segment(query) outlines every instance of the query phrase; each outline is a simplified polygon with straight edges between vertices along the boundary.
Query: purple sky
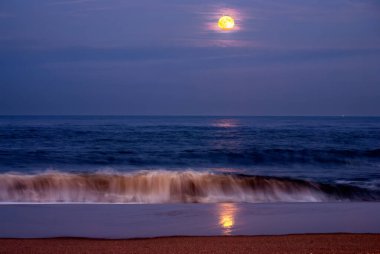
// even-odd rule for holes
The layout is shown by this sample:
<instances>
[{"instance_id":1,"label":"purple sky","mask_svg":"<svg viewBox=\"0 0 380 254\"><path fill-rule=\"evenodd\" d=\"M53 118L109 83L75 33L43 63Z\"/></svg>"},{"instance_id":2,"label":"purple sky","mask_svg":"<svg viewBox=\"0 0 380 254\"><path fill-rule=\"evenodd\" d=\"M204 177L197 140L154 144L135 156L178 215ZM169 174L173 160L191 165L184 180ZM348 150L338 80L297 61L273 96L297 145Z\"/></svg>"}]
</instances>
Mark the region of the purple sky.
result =
<instances>
[{"instance_id":1,"label":"purple sky","mask_svg":"<svg viewBox=\"0 0 380 254\"><path fill-rule=\"evenodd\" d=\"M375 0L245 0L216 1L206 0L141 0L137 1L111 0L104 1L96 0L0 0L0 114L67 114L200 115L380 115L380 2ZM217 20L222 14L232 15L236 20L236 29L231 32L222 32L216 29Z\"/></svg>"}]
</instances>

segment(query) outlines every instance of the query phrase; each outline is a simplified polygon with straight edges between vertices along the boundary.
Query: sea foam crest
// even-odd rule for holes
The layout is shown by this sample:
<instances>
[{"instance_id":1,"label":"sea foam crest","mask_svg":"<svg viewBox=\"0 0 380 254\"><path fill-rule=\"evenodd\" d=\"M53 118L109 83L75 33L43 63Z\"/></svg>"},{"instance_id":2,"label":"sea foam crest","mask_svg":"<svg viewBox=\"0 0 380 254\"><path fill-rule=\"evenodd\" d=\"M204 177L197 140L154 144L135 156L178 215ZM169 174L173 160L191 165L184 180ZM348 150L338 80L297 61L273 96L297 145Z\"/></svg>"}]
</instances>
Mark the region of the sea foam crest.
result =
<instances>
[{"instance_id":1,"label":"sea foam crest","mask_svg":"<svg viewBox=\"0 0 380 254\"><path fill-rule=\"evenodd\" d=\"M189 171L170 171L157 170L153 171L139 171L131 173L109 172L85 173L73 173L48 171L37 174L24 174L8 173L0 174L0 202L32 202L38 203L61 202L102 203L204 203L227 202L247 202L251 203L266 202L319 202L343 200L348 201L356 200L364 201L379 200L379 195L362 188L340 184L324 184L302 180L274 177L227 174L219 174L207 172Z\"/></svg>"}]
</instances>

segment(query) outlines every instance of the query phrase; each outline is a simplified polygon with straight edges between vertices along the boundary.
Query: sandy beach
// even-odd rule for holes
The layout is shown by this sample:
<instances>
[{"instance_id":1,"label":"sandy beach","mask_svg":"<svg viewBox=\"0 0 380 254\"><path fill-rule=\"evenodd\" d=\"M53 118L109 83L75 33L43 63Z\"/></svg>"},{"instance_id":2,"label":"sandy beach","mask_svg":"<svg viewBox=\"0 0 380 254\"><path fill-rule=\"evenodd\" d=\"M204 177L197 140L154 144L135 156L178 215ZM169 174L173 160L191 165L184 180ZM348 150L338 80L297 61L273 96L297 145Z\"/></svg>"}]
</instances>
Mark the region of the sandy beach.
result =
<instances>
[{"instance_id":1,"label":"sandy beach","mask_svg":"<svg viewBox=\"0 0 380 254\"><path fill-rule=\"evenodd\" d=\"M170 237L143 239L115 240L103 240L72 238L38 239L0 239L0 253L111 253L161 253L165 254L174 253L254 253L258 254L281 253L289 253L293 254L300 253L362 253L371 254L380 253L380 234L316 234L313 235L260 236L205 237Z\"/></svg>"}]
</instances>

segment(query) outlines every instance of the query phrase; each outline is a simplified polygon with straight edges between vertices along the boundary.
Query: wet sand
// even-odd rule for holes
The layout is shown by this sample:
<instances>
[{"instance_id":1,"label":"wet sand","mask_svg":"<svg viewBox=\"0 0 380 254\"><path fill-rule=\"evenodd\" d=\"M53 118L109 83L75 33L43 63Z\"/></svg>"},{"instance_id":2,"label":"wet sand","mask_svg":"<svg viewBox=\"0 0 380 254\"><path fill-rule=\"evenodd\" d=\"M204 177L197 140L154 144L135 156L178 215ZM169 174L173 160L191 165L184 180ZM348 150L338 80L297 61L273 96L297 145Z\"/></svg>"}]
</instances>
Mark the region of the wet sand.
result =
<instances>
[{"instance_id":1,"label":"wet sand","mask_svg":"<svg viewBox=\"0 0 380 254\"><path fill-rule=\"evenodd\" d=\"M207 237L168 237L144 239L114 240L104 240L72 238L38 239L0 239L0 253L105 253L161 253L165 254L176 253L182 254L187 253L256 253L254 254L285 253L293 254L302 253L311 253L315 254L320 253L380 253L380 234L316 234L314 235L297 235L275 236L229 236Z\"/></svg>"},{"instance_id":2,"label":"wet sand","mask_svg":"<svg viewBox=\"0 0 380 254\"><path fill-rule=\"evenodd\" d=\"M0 205L0 238L45 238L68 237L110 239L150 238L154 237L177 236L237 236L310 234L355 233L359 234L366 233L380 234L380 203L376 202L347 203L342 202L338 203L290 203L256 204L233 203L219 204L157 204L153 205L131 204L18 204Z\"/></svg>"}]
</instances>

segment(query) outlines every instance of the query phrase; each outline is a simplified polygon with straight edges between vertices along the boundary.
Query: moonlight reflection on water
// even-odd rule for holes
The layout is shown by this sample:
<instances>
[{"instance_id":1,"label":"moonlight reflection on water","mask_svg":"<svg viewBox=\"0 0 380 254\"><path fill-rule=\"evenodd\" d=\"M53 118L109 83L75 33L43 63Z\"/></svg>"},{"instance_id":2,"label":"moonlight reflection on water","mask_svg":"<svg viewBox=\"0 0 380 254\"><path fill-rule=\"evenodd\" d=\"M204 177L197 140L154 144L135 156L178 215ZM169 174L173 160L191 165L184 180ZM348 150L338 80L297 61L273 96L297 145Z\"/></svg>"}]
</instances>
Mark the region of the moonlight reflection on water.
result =
<instances>
[{"instance_id":1,"label":"moonlight reflection on water","mask_svg":"<svg viewBox=\"0 0 380 254\"><path fill-rule=\"evenodd\" d=\"M235 224L235 217L237 212L237 208L236 204L232 203L222 203L218 205L219 222L219 226L221 227L223 235L231 235Z\"/></svg>"}]
</instances>

